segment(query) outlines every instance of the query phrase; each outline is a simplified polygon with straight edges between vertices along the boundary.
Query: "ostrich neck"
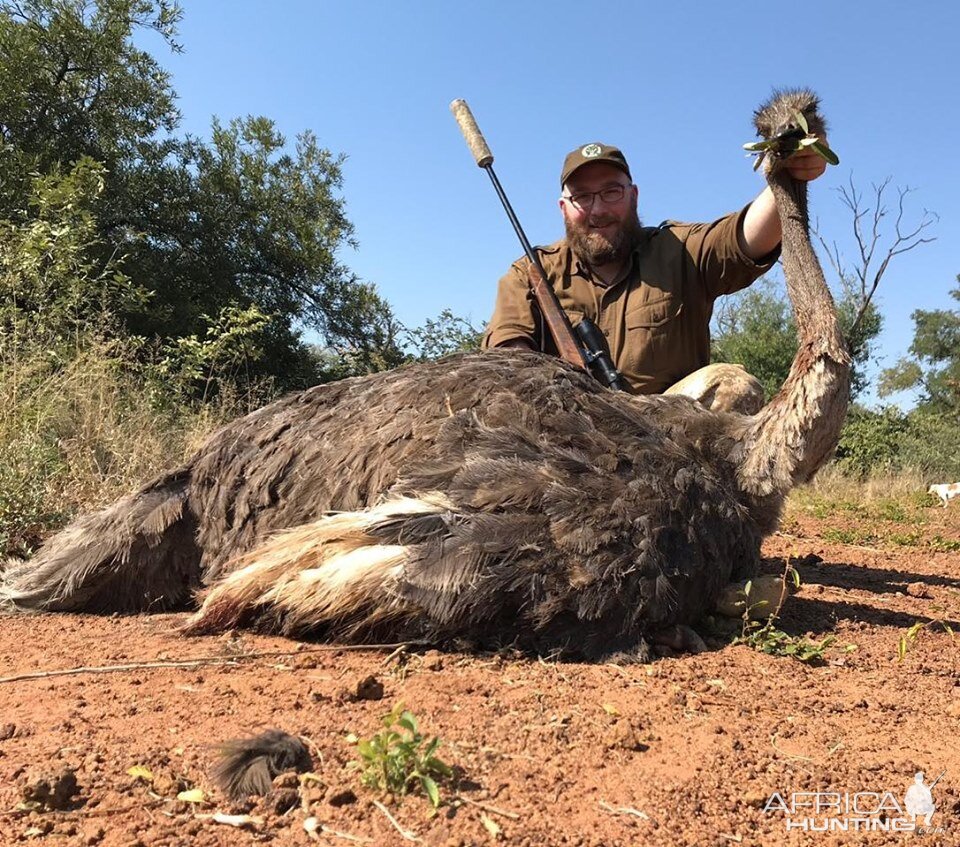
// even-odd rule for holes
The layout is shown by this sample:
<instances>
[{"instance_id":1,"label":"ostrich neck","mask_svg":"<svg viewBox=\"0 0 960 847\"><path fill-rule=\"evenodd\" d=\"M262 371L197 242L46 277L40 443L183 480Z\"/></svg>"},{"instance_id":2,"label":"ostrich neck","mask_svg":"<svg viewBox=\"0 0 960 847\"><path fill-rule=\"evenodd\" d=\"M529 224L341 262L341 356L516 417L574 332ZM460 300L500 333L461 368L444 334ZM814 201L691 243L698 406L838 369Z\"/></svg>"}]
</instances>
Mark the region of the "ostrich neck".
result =
<instances>
[{"instance_id":1,"label":"ostrich neck","mask_svg":"<svg viewBox=\"0 0 960 847\"><path fill-rule=\"evenodd\" d=\"M753 420L744 443L744 455L738 471L741 488L752 496L785 495L795 484L808 480L832 454L837 442L849 399L849 356L837 322L834 303L809 238L806 184L793 180L784 169L768 174L768 180L775 197L782 227L782 261L787 290L795 315L798 334L798 350L787 379L780 391Z\"/></svg>"},{"instance_id":2,"label":"ostrich neck","mask_svg":"<svg viewBox=\"0 0 960 847\"><path fill-rule=\"evenodd\" d=\"M807 183L792 179L786 171L781 169L768 176L768 181L775 198L782 229L782 262L787 290L794 311L800 345L819 336L821 329L840 336L836 321L834 303L809 237Z\"/></svg>"}]
</instances>

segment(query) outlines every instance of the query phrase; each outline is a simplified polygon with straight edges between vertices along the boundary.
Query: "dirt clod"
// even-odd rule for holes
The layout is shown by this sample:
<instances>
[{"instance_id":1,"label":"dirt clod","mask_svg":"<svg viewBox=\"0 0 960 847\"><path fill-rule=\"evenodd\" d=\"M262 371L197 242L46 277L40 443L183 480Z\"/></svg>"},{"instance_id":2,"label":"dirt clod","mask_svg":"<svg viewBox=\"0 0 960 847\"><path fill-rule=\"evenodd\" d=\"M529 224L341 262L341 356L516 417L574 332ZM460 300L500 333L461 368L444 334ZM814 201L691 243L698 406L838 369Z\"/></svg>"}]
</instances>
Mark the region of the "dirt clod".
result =
<instances>
[{"instance_id":1,"label":"dirt clod","mask_svg":"<svg viewBox=\"0 0 960 847\"><path fill-rule=\"evenodd\" d=\"M22 795L22 803L29 807L35 807L42 810L65 810L71 807L73 799L80 792L76 776L73 770L67 769L55 777L41 777L24 789Z\"/></svg>"},{"instance_id":2,"label":"dirt clod","mask_svg":"<svg viewBox=\"0 0 960 847\"><path fill-rule=\"evenodd\" d=\"M371 675L360 680L357 684L355 692L355 700L370 700L377 701L382 699L384 695L384 685L375 676Z\"/></svg>"}]
</instances>

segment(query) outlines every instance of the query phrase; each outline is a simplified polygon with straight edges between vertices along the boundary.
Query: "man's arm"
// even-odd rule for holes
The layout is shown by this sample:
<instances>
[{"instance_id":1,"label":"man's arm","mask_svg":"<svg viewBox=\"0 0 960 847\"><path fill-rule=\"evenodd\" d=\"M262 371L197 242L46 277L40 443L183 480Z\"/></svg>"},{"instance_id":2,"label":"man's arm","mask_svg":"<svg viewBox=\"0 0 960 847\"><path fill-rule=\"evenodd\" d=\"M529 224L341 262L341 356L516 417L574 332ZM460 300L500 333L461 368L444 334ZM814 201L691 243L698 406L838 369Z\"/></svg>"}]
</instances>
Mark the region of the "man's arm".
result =
<instances>
[{"instance_id":1,"label":"man's arm","mask_svg":"<svg viewBox=\"0 0 960 847\"><path fill-rule=\"evenodd\" d=\"M537 342L537 322L535 317L533 297L525 275L526 262L522 259L516 262L500 280L493 314L481 345L485 349L500 347L517 347L534 350L539 349Z\"/></svg>"},{"instance_id":2,"label":"man's arm","mask_svg":"<svg viewBox=\"0 0 960 847\"><path fill-rule=\"evenodd\" d=\"M497 344L497 348L512 348L534 351L538 349L532 339L524 337L516 337Z\"/></svg>"},{"instance_id":3,"label":"man's arm","mask_svg":"<svg viewBox=\"0 0 960 847\"><path fill-rule=\"evenodd\" d=\"M738 233L741 248L750 259L757 260L768 255L781 241L782 231L774 197L770 188L766 187L751 204L743 220L742 231ZM826 169L826 161L818 154L811 150L804 150L790 157L787 161L787 170L794 179L808 181L818 178Z\"/></svg>"}]
</instances>

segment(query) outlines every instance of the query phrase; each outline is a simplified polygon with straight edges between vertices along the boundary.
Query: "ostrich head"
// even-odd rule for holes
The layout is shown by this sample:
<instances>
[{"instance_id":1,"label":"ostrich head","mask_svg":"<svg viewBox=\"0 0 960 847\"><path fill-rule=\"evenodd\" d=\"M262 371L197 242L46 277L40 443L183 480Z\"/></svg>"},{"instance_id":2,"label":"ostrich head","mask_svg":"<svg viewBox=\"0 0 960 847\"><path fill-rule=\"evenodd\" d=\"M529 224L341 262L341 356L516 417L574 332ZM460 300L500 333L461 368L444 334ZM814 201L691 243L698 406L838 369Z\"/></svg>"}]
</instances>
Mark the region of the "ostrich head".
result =
<instances>
[{"instance_id":1,"label":"ostrich head","mask_svg":"<svg viewBox=\"0 0 960 847\"><path fill-rule=\"evenodd\" d=\"M805 147L811 147L833 165L840 161L825 143L826 123L819 110L819 98L808 89L775 90L770 99L754 112L754 124L758 134L765 140L744 145L746 150L760 154L755 167L765 160L767 173L775 171L788 156Z\"/></svg>"}]
</instances>

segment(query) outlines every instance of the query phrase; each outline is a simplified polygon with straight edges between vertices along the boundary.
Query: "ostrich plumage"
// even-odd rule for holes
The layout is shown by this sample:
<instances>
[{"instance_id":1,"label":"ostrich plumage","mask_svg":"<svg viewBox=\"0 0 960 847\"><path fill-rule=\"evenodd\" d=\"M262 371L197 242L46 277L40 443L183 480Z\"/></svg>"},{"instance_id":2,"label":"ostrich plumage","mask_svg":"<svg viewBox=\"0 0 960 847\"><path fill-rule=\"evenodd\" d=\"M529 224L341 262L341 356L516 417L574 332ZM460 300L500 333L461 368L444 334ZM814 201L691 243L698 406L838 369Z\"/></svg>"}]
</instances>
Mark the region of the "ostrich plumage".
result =
<instances>
[{"instance_id":1,"label":"ostrich plumage","mask_svg":"<svg viewBox=\"0 0 960 847\"><path fill-rule=\"evenodd\" d=\"M807 235L805 186L790 179L773 147L765 161L784 227L783 262L798 321L800 348L784 389L755 417L710 411L682 396L633 397L608 390L579 370L541 354L506 350L462 355L317 387L277 401L220 429L191 460L99 513L81 518L49 541L33 561L7 565L0 594L10 605L26 609L121 611L168 608L188 603L199 590L204 602L186 629L197 633L244 625L291 634L343 640L466 639L479 645L512 643L526 650L595 658L646 657L646 636L671 624L692 622L711 608L725 582L757 571L761 539L775 529L784 497L793 485L812 476L836 445L847 402L849 362L827 288ZM765 138L783 134L802 111L812 132L824 131L810 92L778 93L756 116Z\"/></svg>"}]
</instances>

